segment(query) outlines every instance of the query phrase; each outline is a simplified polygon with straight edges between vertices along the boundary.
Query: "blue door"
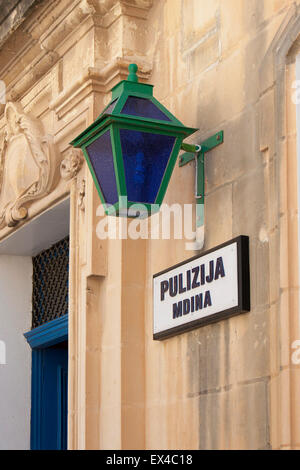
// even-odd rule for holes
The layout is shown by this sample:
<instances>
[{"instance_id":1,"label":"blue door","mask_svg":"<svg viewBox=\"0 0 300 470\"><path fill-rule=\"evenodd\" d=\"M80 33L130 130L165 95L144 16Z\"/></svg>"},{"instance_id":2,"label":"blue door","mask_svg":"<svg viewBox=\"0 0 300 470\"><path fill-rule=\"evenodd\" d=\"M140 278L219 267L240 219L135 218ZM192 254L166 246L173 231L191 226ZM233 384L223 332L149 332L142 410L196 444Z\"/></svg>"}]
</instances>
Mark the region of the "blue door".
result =
<instances>
[{"instance_id":1,"label":"blue door","mask_svg":"<svg viewBox=\"0 0 300 470\"><path fill-rule=\"evenodd\" d=\"M42 350L42 366L41 376L42 380L41 389L40 417L41 421L41 435L40 450L62 450L67 449L67 395L68 373L68 347L66 342L65 342Z\"/></svg>"},{"instance_id":2,"label":"blue door","mask_svg":"<svg viewBox=\"0 0 300 470\"><path fill-rule=\"evenodd\" d=\"M62 342L54 346L41 349L33 349L32 354L32 405L31 440L31 448L34 450L63 450L67 449L67 406L68 380L68 342Z\"/></svg>"},{"instance_id":3,"label":"blue door","mask_svg":"<svg viewBox=\"0 0 300 470\"><path fill-rule=\"evenodd\" d=\"M33 283L32 306L32 329L24 335L32 350L32 379L31 422L31 450L62 450L67 449L67 407L68 373L68 281L69 259L69 238L67 237L42 252L33 258Z\"/></svg>"}]
</instances>

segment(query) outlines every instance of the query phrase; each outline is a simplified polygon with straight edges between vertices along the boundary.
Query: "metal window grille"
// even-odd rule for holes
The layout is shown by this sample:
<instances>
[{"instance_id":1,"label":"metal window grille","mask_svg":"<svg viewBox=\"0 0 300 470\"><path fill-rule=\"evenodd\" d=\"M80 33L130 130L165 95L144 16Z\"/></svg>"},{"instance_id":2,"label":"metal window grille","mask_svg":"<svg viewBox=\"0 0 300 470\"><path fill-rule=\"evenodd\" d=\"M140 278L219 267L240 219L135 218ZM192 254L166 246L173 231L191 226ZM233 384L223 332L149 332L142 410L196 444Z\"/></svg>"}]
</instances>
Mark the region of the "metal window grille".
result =
<instances>
[{"instance_id":1,"label":"metal window grille","mask_svg":"<svg viewBox=\"0 0 300 470\"><path fill-rule=\"evenodd\" d=\"M32 304L33 308L32 313L32 328L35 328L68 313L68 291L69 269L69 237L66 238L53 245L52 247L42 252L33 258L33 289Z\"/></svg>"}]
</instances>

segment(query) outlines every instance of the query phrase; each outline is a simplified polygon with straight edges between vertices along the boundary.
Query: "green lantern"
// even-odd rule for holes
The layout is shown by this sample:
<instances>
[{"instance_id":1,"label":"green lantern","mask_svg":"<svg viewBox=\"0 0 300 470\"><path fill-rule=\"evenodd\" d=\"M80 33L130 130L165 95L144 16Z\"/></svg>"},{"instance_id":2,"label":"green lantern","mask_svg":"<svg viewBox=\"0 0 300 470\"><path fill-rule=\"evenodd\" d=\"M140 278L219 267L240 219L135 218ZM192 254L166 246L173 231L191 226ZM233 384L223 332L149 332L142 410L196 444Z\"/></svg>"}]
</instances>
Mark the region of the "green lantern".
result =
<instances>
[{"instance_id":1,"label":"green lantern","mask_svg":"<svg viewBox=\"0 0 300 470\"><path fill-rule=\"evenodd\" d=\"M138 67L133 63L129 67L129 75L127 80L122 81L112 89L112 99L110 103L91 126L79 135L71 144L82 149L106 213L133 217L151 214L158 211L163 201L176 161L184 139L197 130L185 127L162 105L153 96L153 85L138 83L137 71Z\"/></svg>"}]
</instances>

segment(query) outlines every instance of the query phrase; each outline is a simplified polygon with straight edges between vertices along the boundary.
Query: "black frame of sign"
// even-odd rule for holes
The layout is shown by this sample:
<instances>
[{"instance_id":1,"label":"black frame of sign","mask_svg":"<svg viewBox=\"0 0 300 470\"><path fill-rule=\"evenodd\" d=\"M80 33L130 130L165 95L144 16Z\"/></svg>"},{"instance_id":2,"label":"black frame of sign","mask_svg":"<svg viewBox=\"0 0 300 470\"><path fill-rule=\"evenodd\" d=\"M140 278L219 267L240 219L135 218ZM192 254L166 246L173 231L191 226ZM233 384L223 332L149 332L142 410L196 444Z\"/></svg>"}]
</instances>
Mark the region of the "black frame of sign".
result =
<instances>
[{"instance_id":1,"label":"black frame of sign","mask_svg":"<svg viewBox=\"0 0 300 470\"><path fill-rule=\"evenodd\" d=\"M249 251L249 236L240 236L220 245L178 264L158 273L153 276L153 280L158 277L186 264L201 258L209 254L232 244L237 243L237 261L238 283L238 305L229 309L221 311L200 319L157 333L153 334L153 340L162 340L207 325L227 319L233 316L248 312L251 310L250 294L250 274ZM154 312L153 314L153 322L154 320Z\"/></svg>"}]
</instances>

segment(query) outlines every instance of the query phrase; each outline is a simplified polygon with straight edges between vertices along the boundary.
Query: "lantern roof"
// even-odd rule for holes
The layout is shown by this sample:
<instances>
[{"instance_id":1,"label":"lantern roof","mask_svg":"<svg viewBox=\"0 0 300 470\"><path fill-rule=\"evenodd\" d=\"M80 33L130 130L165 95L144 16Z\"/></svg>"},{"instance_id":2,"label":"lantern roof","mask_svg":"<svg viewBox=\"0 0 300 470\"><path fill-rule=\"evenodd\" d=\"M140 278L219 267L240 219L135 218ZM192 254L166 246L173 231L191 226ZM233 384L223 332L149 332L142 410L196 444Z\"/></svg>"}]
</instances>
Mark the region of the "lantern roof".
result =
<instances>
[{"instance_id":1,"label":"lantern roof","mask_svg":"<svg viewBox=\"0 0 300 470\"><path fill-rule=\"evenodd\" d=\"M142 125L144 128L148 128L152 130L164 130L174 132L184 139L198 130L186 127L153 96L153 85L139 83L137 75L138 68L136 64L129 65L129 75L127 79L120 82L111 90L112 94L112 98L110 102L107 106L94 122L71 143L74 147L79 147L94 135L111 124L126 124L138 128Z\"/></svg>"}]
</instances>

